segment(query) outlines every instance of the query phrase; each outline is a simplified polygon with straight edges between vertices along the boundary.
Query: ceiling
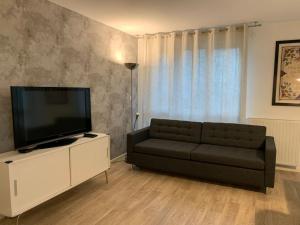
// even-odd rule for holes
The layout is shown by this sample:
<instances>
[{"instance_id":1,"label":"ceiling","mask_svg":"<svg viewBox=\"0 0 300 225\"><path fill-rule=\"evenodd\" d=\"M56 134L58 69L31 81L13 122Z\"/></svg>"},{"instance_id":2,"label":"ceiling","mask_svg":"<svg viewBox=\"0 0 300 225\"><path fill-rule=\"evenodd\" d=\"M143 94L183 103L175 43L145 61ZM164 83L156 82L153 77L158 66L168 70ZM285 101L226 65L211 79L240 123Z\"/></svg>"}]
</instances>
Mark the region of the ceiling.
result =
<instances>
[{"instance_id":1,"label":"ceiling","mask_svg":"<svg viewBox=\"0 0 300 225\"><path fill-rule=\"evenodd\" d=\"M149 33L163 32L188 29L232 24L245 22L258 21L263 22L296 20L300 19L300 0L146 0L54 0L49 0L51 1L72 10L115 28L134 35Z\"/></svg>"}]
</instances>

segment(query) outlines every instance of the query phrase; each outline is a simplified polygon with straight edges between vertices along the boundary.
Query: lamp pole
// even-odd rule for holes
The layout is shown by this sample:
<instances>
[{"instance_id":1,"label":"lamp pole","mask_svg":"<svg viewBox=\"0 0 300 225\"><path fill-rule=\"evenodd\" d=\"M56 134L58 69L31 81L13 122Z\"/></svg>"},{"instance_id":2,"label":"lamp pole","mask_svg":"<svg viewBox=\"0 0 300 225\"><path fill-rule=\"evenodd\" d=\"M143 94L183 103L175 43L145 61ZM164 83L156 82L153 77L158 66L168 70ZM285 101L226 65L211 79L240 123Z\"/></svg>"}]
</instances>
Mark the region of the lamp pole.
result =
<instances>
[{"instance_id":1,"label":"lamp pole","mask_svg":"<svg viewBox=\"0 0 300 225\"><path fill-rule=\"evenodd\" d=\"M135 128L133 124L133 97L132 99L133 95L133 70L137 68L138 64L136 63L125 63L126 68L130 69L131 73L130 86L130 100L131 104L130 113L131 129L132 132Z\"/></svg>"}]
</instances>

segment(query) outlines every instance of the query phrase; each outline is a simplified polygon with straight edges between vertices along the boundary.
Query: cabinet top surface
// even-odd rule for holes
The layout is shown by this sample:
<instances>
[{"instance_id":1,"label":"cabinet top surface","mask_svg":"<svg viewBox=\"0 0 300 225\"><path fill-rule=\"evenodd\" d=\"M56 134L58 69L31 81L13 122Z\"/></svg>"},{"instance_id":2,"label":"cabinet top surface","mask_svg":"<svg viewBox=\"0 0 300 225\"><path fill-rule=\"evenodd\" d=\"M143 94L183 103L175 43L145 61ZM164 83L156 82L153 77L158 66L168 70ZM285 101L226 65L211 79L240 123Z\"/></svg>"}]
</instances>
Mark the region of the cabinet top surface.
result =
<instances>
[{"instance_id":1,"label":"cabinet top surface","mask_svg":"<svg viewBox=\"0 0 300 225\"><path fill-rule=\"evenodd\" d=\"M97 137L93 138L87 138L82 135L74 136L79 138L78 139L78 140L71 144L57 147L41 149L35 149L34 151L27 153L18 153L20 152L14 150L0 154L0 163L11 160L12 161L22 160L37 156L38 156L49 153L54 152L58 150L66 149L72 147L82 144L90 142L96 140L106 137L109 137L109 135L102 133L94 133L93 131L93 133L98 135Z\"/></svg>"}]
</instances>

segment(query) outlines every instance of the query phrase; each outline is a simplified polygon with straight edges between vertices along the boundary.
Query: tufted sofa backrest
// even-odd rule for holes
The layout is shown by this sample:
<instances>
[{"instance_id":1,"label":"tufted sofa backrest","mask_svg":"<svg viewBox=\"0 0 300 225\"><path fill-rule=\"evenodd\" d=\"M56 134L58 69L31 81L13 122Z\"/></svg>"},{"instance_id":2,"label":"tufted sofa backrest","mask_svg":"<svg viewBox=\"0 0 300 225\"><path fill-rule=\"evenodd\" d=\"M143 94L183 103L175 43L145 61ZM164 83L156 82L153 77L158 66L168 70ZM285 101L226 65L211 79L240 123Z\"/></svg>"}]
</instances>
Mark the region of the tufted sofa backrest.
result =
<instances>
[{"instance_id":1,"label":"tufted sofa backrest","mask_svg":"<svg viewBox=\"0 0 300 225\"><path fill-rule=\"evenodd\" d=\"M202 123L198 122L180 121L176 120L158 119L153 119L151 120L150 129L150 138L165 139L169 140L180 141L196 143L200 143L201 135L201 131Z\"/></svg>"},{"instance_id":2,"label":"tufted sofa backrest","mask_svg":"<svg viewBox=\"0 0 300 225\"><path fill-rule=\"evenodd\" d=\"M266 135L266 127L262 126L250 125L237 124L223 123L203 123L202 132L201 143L227 146L240 147L245 148L258 149L262 147L265 141Z\"/></svg>"}]
</instances>

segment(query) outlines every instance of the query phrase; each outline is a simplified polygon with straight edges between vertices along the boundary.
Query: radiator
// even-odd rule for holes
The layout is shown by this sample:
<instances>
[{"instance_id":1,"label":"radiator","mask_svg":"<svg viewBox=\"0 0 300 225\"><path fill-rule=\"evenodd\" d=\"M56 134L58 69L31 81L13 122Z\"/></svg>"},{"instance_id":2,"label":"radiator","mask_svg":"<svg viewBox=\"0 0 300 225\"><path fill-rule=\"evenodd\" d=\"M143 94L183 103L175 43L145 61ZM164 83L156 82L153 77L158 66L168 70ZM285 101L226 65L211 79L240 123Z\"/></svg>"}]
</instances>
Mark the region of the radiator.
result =
<instances>
[{"instance_id":1,"label":"radiator","mask_svg":"<svg viewBox=\"0 0 300 225\"><path fill-rule=\"evenodd\" d=\"M248 118L246 123L258 125L263 125L267 127L267 135L274 136L277 150L277 157L276 161L277 165L296 167L300 164L300 121L284 120L269 119L261 118Z\"/></svg>"}]
</instances>

